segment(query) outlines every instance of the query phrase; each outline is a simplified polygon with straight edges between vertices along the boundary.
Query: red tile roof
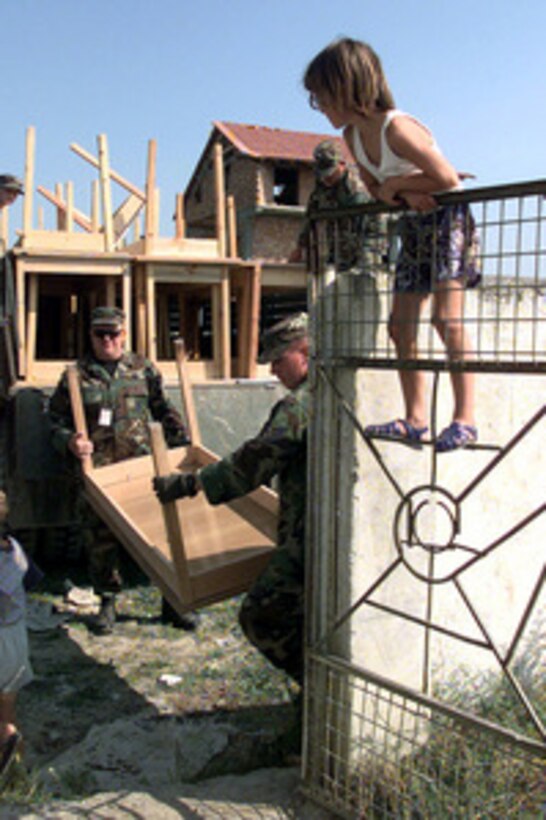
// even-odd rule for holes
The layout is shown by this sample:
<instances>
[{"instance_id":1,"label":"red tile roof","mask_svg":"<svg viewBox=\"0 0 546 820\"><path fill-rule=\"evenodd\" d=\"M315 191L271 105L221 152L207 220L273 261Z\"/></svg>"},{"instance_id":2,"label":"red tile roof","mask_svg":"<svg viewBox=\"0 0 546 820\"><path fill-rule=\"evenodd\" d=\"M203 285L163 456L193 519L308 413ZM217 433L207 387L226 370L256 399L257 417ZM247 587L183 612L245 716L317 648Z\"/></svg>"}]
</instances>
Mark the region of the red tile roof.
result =
<instances>
[{"instance_id":1,"label":"red tile roof","mask_svg":"<svg viewBox=\"0 0 546 820\"><path fill-rule=\"evenodd\" d=\"M189 196L206 159L210 154L211 147L220 133L238 151L244 155L257 159L283 160L287 161L313 163L313 150L318 143L325 139L333 140L341 145L344 156L349 163L354 162L342 138L335 135L295 131L263 126L217 121L213 121L213 129L185 189L185 196Z\"/></svg>"},{"instance_id":2,"label":"red tile roof","mask_svg":"<svg viewBox=\"0 0 546 820\"><path fill-rule=\"evenodd\" d=\"M325 139L329 139L342 145L347 160L352 160L342 138L328 134L301 132L263 126L217 121L212 124L243 154L256 158L313 162L313 150L318 143Z\"/></svg>"}]
</instances>

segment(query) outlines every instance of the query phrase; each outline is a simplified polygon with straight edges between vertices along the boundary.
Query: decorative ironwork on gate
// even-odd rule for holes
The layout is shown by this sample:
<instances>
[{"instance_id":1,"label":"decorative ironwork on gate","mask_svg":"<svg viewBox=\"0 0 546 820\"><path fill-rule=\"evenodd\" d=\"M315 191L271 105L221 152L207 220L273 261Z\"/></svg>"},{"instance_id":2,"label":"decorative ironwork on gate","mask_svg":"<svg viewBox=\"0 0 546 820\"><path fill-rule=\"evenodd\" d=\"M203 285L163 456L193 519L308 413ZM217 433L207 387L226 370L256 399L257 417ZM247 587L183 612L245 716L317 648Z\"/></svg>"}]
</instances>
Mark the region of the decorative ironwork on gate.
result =
<instances>
[{"instance_id":1,"label":"decorative ironwork on gate","mask_svg":"<svg viewBox=\"0 0 546 820\"><path fill-rule=\"evenodd\" d=\"M544 542L545 538L546 324L546 180L439 196L439 207L451 206L447 218L441 209L426 217L372 204L348 210L320 214L315 221L310 258L315 407L310 450L310 554L306 706L305 783L310 795L345 817L518 816L544 807L546 743L546 639ZM407 371L420 371L428 377L429 431L411 448L365 429L403 401L399 385ZM450 400L450 383L464 372L475 378L479 439L456 453L439 453L436 444ZM393 283L402 292L408 264L417 278L426 276L427 268L445 266L447 280L430 283L432 298L422 299L423 316L395 314L399 327L392 327ZM456 293L455 310L445 312L450 266L462 261L478 281ZM464 347L444 346L436 330L455 332L464 328ZM404 357L394 342L403 332L415 342ZM413 240L411 263L406 259L408 230Z\"/></svg>"}]
</instances>

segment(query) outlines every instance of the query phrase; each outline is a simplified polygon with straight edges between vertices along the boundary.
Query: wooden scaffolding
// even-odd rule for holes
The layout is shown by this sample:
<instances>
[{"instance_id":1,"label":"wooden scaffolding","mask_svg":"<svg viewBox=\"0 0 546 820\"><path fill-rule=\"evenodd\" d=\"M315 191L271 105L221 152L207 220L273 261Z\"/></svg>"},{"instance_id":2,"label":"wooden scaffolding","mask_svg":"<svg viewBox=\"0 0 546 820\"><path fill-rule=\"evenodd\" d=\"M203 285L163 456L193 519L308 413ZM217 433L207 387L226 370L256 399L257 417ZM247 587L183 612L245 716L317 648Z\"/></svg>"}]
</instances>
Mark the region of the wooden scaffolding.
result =
<instances>
[{"instance_id":1,"label":"wooden scaffolding","mask_svg":"<svg viewBox=\"0 0 546 820\"><path fill-rule=\"evenodd\" d=\"M176 378L173 341L180 336L186 339L190 354L187 366L194 380L237 377L253 378L257 373L258 330L260 306L261 264L240 259L237 251L234 201L225 196L222 147L214 146L216 231L211 238L186 237L183 196L177 195L174 237L159 236L159 193L156 183L156 142L150 139L148 146L146 184L142 190L111 168L106 135L97 136L97 157L75 143L69 148L99 172L93 181L90 216L75 208L73 183L58 184L53 192L40 184L35 190L55 208L56 228L45 230L42 208L38 212L38 227L34 226L35 129L27 129L23 227L11 252L14 264L16 301L14 320L17 342L17 373L21 380L53 384L68 362L81 355L86 345L90 311L98 304L119 305L127 312L127 345L157 362L166 379ZM204 309L210 317L206 351L199 343L198 320ZM112 183L122 190L124 199L114 212L112 205ZM235 326L236 347L232 352L232 333ZM144 227L141 232L140 215L144 215Z\"/></svg>"}]
</instances>

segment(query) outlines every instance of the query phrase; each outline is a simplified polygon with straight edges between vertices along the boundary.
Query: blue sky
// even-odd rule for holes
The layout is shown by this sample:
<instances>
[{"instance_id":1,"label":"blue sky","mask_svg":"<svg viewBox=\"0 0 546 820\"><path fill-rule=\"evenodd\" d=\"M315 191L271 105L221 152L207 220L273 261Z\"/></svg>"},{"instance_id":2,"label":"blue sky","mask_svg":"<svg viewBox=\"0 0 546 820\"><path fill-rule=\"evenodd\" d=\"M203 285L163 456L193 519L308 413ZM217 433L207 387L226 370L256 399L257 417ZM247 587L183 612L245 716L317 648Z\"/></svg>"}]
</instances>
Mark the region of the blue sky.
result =
<instances>
[{"instance_id":1,"label":"blue sky","mask_svg":"<svg viewBox=\"0 0 546 820\"><path fill-rule=\"evenodd\" d=\"M323 116L309 108L300 80L308 61L335 36L347 35L370 42L380 55L398 106L418 116L431 128L448 158L459 168L477 174L476 186L546 177L546 47L546 4L539 0L456 0L349 0L300 2L285 0L84 0L0 0L3 41L0 53L2 108L5 122L2 141L2 170L23 174L26 126L36 126L36 182L52 189L57 182L74 181L77 207L88 213L92 169L68 149L74 141L96 154L96 134L107 134L111 166L137 185L144 186L148 139L157 139L157 180L161 190L162 232L170 235L175 193L185 188L215 119L326 133L331 130ZM14 228L20 224L20 205L15 205L9 222ZM43 199L46 215L52 209Z\"/></svg>"}]
</instances>

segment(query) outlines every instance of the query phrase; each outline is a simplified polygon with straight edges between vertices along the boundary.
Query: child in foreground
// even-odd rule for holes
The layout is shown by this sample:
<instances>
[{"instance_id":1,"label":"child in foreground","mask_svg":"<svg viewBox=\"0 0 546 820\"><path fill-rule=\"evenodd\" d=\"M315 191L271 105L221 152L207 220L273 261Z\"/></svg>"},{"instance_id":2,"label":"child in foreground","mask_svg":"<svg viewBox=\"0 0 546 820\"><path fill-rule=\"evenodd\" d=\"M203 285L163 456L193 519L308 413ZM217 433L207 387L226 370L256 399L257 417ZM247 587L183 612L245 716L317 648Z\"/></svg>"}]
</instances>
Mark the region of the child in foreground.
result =
<instances>
[{"instance_id":1,"label":"child in foreground","mask_svg":"<svg viewBox=\"0 0 546 820\"><path fill-rule=\"evenodd\" d=\"M29 659L27 634L25 617L26 599L23 580L28 568L28 560L19 542L2 531L0 535L0 778L5 775L22 747L22 737L18 729L16 719L16 703L18 691L32 680L33 675ZM0 529L3 530L7 512L6 496L0 492Z\"/></svg>"},{"instance_id":2,"label":"child in foreground","mask_svg":"<svg viewBox=\"0 0 546 820\"><path fill-rule=\"evenodd\" d=\"M452 361L463 361L471 345L463 323L464 289L477 284L480 278L477 262L475 226L468 206L461 204L438 207L433 194L458 190L461 177L440 151L430 131L412 116L397 110L379 59L369 45L345 37L331 43L311 61L304 75L304 86L310 94L310 105L324 113L334 128L343 128L344 138L359 167L361 175L372 196L390 205L404 204L412 211L399 219L401 246L397 261L392 310L389 320L389 332L401 362L416 359L419 319L424 305L431 294L433 298L432 323L440 336ZM396 440L419 448L428 432L425 373L419 370L400 368L399 373L405 408L404 418L366 427L366 435ZM474 416L474 376L462 368L451 372L454 401L453 419L434 441L436 452L447 452L477 441L478 436Z\"/></svg>"}]
</instances>

